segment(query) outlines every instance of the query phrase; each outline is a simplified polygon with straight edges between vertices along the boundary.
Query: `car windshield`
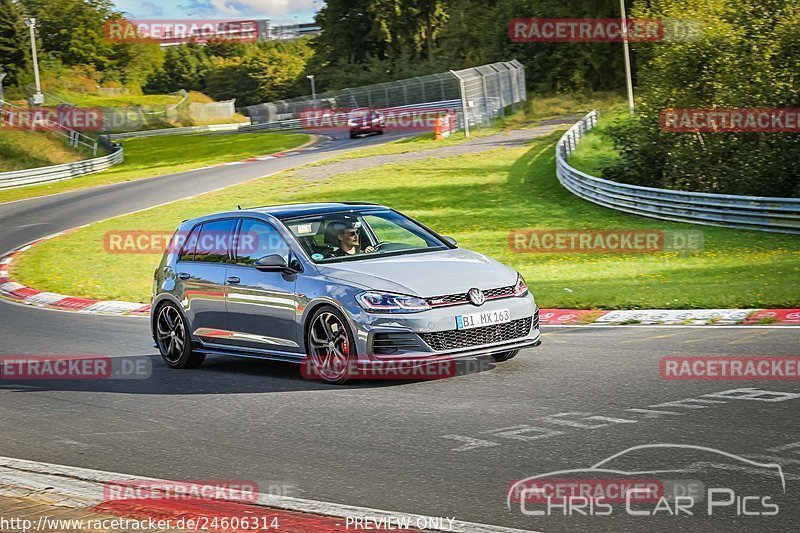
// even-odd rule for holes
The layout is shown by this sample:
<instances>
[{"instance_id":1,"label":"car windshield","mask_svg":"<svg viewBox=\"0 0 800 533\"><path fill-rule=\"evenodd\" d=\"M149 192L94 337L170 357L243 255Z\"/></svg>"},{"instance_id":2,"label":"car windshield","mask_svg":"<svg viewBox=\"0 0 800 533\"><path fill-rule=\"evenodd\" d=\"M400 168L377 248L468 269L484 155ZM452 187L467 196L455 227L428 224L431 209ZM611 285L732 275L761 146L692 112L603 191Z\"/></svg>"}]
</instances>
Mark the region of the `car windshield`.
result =
<instances>
[{"instance_id":1,"label":"car windshield","mask_svg":"<svg viewBox=\"0 0 800 533\"><path fill-rule=\"evenodd\" d=\"M351 211L341 213L334 213L284 220L284 223L297 239L308 255L316 263L325 263L366 259L389 255L399 255L446 249L448 247L440 238L413 221L391 210L377 210L365 212Z\"/></svg>"}]
</instances>

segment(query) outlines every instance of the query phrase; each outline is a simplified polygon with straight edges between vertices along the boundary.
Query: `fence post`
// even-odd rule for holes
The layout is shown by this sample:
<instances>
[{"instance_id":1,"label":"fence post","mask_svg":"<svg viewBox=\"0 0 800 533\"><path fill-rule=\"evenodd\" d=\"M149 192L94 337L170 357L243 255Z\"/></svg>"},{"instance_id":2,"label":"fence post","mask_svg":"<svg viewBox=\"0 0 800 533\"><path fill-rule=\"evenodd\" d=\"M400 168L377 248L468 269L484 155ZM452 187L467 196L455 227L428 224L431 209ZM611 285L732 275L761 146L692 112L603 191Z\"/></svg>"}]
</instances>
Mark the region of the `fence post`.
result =
<instances>
[{"instance_id":1,"label":"fence post","mask_svg":"<svg viewBox=\"0 0 800 533\"><path fill-rule=\"evenodd\" d=\"M489 105L488 96L489 93L486 81L486 76L482 71L477 71L481 79L482 93L483 100L484 116L493 116L489 109Z\"/></svg>"},{"instance_id":2,"label":"fence post","mask_svg":"<svg viewBox=\"0 0 800 533\"><path fill-rule=\"evenodd\" d=\"M463 119L464 125L465 137L469 139L469 121L467 107L466 96L466 92L465 88L464 81L454 70L450 70L450 73L458 80L459 84L460 98L461 98Z\"/></svg>"}]
</instances>

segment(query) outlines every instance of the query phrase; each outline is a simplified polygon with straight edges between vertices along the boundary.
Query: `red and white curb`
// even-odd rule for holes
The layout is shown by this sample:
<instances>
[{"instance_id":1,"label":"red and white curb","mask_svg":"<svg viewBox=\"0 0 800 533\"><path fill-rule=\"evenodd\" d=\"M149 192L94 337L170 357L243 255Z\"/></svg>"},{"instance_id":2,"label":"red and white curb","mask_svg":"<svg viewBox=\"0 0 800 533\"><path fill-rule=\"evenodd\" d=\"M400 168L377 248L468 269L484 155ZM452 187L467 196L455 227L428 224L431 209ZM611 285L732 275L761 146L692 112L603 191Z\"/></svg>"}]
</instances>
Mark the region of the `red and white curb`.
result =
<instances>
[{"instance_id":1,"label":"red and white curb","mask_svg":"<svg viewBox=\"0 0 800 533\"><path fill-rule=\"evenodd\" d=\"M519 533L530 531L455 520L437 520L429 515L404 513L261 493L246 503L210 499L186 501L176 500L168 502L163 498L108 501L106 485L128 482L146 483L152 486L168 486L176 482L10 458L0 456L0 495L19 498L33 496L54 506L80 509L92 513L110 514L143 520L148 518L161 519L169 518L190 520L199 518L267 515L278 519L278 530L297 532L322 533L358 529L351 524L347 528L348 518L370 519L371 525L382 519L394 525L401 521L410 526L406 531L445 531L465 533ZM499 511L505 505L505 500L498 502Z\"/></svg>"},{"instance_id":2,"label":"red and white curb","mask_svg":"<svg viewBox=\"0 0 800 533\"><path fill-rule=\"evenodd\" d=\"M96 314L148 316L151 306L138 303L119 301L106 301L72 296L43 291L28 287L12 280L9 272L14 260L21 254L39 243L79 229L81 227L62 232L56 233L28 244L0 257L0 297L24 304L48 309Z\"/></svg>"},{"instance_id":3,"label":"red and white curb","mask_svg":"<svg viewBox=\"0 0 800 533\"><path fill-rule=\"evenodd\" d=\"M548 325L646 325L697 326L701 325L716 326L734 326L738 325L751 326L757 325L800 326L800 309L706 309L684 310L618 310L610 311L594 310L540 309L540 323Z\"/></svg>"}]
</instances>

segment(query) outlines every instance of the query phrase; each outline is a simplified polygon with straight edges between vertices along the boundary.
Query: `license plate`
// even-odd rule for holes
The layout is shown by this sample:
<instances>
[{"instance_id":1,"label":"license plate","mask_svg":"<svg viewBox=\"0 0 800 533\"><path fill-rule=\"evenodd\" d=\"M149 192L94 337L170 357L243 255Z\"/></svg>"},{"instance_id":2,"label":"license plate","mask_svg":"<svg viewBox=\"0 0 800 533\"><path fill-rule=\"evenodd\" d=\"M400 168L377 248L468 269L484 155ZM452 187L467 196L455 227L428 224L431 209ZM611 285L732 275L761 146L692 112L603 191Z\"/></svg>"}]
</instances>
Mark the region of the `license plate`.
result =
<instances>
[{"instance_id":1,"label":"license plate","mask_svg":"<svg viewBox=\"0 0 800 533\"><path fill-rule=\"evenodd\" d=\"M456 324L458 330L462 330L498 324L507 323L511 321L509 309L500 309L498 310L488 311L480 313L456 316Z\"/></svg>"}]
</instances>

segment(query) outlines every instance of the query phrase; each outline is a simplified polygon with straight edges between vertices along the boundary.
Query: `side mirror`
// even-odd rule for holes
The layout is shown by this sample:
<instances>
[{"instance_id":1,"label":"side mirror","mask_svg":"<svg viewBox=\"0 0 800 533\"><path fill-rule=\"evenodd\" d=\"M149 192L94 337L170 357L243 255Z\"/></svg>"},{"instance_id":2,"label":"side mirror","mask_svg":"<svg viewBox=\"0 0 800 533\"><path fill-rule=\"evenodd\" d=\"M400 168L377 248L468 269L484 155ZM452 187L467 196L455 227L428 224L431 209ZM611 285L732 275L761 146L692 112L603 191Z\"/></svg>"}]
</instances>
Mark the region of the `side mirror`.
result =
<instances>
[{"instance_id":1,"label":"side mirror","mask_svg":"<svg viewBox=\"0 0 800 533\"><path fill-rule=\"evenodd\" d=\"M288 265L286 261L283 257L277 254L272 254L263 257L257 260L254 265L257 270L264 272L273 272L296 273L302 271L302 266L297 259L292 259Z\"/></svg>"},{"instance_id":2,"label":"side mirror","mask_svg":"<svg viewBox=\"0 0 800 533\"><path fill-rule=\"evenodd\" d=\"M259 258L254 265L257 270L265 272L277 272L282 271L288 268L288 266L284 258L276 253Z\"/></svg>"},{"instance_id":3,"label":"side mirror","mask_svg":"<svg viewBox=\"0 0 800 533\"><path fill-rule=\"evenodd\" d=\"M456 246L457 244L456 240L453 238L449 236L442 236L444 241L453 246Z\"/></svg>"}]
</instances>

